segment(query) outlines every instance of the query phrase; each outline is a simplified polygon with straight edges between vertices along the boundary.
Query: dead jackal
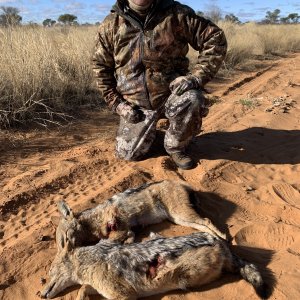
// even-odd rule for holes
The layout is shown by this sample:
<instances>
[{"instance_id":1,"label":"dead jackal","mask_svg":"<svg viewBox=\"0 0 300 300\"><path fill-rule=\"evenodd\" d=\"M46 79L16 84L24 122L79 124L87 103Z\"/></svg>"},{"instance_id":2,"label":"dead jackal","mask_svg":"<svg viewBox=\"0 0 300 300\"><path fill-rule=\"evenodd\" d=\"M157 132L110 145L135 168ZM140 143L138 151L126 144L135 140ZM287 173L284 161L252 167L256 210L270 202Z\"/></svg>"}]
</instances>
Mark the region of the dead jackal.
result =
<instances>
[{"instance_id":1,"label":"dead jackal","mask_svg":"<svg viewBox=\"0 0 300 300\"><path fill-rule=\"evenodd\" d=\"M222 233L206 218L201 218L193 208L193 203L197 197L197 193L188 185L183 183L167 180L146 184L134 189L128 189L124 192L115 195L102 204L99 205L94 208L84 211L75 216L70 208L66 203L62 201L57 204L62 217L58 225L56 232L56 240L58 245L64 245L65 241L70 241L73 246L81 246L96 242L103 238L121 242L133 242L134 238L134 234L131 228L135 226L144 226L159 223L164 220L168 220L174 223L184 226L191 227L203 232L207 232L220 237L226 239L226 235Z\"/></svg>"},{"instance_id":2,"label":"dead jackal","mask_svg":"<svg viewBox=\"0 0 300 300\"><path fill-rule=\"evenodd\" d=\"M231 252L226 241L208 233L197 232L190 235L178 237L166 238L160 237L140 243L126 244L121 244L108 240L102 240L94 246L80 247L73 249L69 241L65 245L59 245L63 250L58 252L52 264L49 272L51 279L40 295L44 298L52 298L69 286L77 284L83 285L78 294L76 300L83 300L87 294L100 294L107 299L116 300L130 300L178 289L185 289L202 285L217 279L225 271L239 273L247 281L253 285L258 295L264 297L265 287L262 278L255 265L245 262Z\"/></svg>"}]
</instances>

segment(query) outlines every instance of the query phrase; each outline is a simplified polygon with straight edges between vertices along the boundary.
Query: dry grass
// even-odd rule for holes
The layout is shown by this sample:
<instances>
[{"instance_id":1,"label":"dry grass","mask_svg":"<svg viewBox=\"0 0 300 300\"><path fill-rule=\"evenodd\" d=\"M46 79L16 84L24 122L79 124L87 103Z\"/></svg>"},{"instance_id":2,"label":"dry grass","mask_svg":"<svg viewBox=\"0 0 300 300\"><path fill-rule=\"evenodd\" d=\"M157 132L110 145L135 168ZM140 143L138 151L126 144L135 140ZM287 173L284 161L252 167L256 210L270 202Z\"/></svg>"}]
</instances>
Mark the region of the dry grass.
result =
<instances>
[{"instance_id":1,"label":"dry grass","mask_svg":"<svg viewBox=\"0 0 300 300\"><path fill-rule=\"evenodd\" d=\"M0 127L9 126L13 124L30 120L43 124L56 121L58 117L65 118L64 113L76 110L79 105L98 101L98 95L93 84L90 61L96 27L58 28L40 28L17 27L17 28L0 29ZM229 23L220 23L220 27L224 28L229 44L229 49L223 68L231 69L257 55L263 55L271 53L282 54L287 52L300 50L300 25L258 25L254 24L236 25ZM192 49L189 54L192 64L197 55Z\"/></svg>"},{"instance_id":2,"label":"dry grass","mask_svg":"<svg viewBox=\"0 0 300 300\"><path fill-rule=\"evenodd\" d=\"M239 65L248 61L258 55L267 55L271 54L279 55L300 50L300 24L292 25L259 25L254 23L250 23L242 25L238 25L227 22L221 22L218 24L224 31L228 41L228 52L224 64L224 68L231 69ZM194 61L198 54L193 50L191 50L190 55L192 61Z\"/></svg>"},{"instance_id":3,"label":"dry grass","mask_svg":"<svg viewBox=\"0 0 300 300\"><path fill-rule=\"evenodd\" d=\"M36 28L20 27L16 28L0 29L0 103L0 125L5 126L29 120L44 124L55 121L57 117L63 118L67 115L58 112L66 112L90 100L93 91L90 58L96 28Z\"/></svg>"}]
</instances>

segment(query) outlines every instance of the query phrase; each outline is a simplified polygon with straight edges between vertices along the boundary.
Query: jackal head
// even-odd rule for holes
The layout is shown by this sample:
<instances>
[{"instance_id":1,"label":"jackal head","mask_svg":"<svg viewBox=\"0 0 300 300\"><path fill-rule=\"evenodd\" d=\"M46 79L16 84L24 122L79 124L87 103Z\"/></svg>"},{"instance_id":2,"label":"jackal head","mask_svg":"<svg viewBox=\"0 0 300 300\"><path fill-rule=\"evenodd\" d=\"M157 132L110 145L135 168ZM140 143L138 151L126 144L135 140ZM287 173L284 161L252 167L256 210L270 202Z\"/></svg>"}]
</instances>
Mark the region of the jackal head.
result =
<instances>
[{"instance_id":1,"label":"jackal head","mask_svg":"<svg viewBox=\"0 0 300 300\"><path fill-rule=\"evenodd\" d=\"M49 271L50 281L41 293L41 298L47 299L51 299L61 292L65 289L69 287L78 283L75 277L76 275L76 270L74 270L74 265L72 261L73 254L71 242L67 241L62 244L58 245L62 251L58 252L53 262L52 263Z\"/></svg>"},{"instance_id":2,"label":"jackal head","mask_svg":"<svg viewBox=\"0 0 300 300\"><path fill-rule=\"evenodd\" d=\"M68 242L73 248L81 246L82 242L84 239L85 232L84 228L77 218L74 215L71 209L65 201L59 201L57 205L60 213L61 217L57 223L56 236L56 243L58 248L58 252L59 252L66 248Z\"/></svg>"}]
</instances>

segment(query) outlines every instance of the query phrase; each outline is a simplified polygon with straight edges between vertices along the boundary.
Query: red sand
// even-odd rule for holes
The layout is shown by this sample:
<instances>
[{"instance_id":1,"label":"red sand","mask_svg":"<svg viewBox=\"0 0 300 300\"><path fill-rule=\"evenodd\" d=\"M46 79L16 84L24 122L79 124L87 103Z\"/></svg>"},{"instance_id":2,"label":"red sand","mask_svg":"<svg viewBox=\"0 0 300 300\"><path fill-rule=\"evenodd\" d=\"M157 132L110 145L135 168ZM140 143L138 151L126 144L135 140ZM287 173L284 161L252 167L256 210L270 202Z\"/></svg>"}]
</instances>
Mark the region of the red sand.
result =
<instances>
[{"instance_id":1,"label":"red sand","mask_svg":"<svg viewBox=\"0 0 300 300\"><path fill-rule=\"evenodd\" d=\"M274 289L271 299L300 299L300 101L300 54L272 62L272 67L264 72L239 74L237 81L210 84L213 94L222 100L213 106L203 124L203 132L195 140L190 149L193 157L200 162L194 170L185 171L177 169L163 151L155 149L153 157L137 163L117 160L113 154L117 118L106 112L95 114L89 122L80 122L56 132L16 132L13 136L5 131L0 134L0 299L11 300L39 299L36 295L42 288L43 279L48 280L47 271L56 252L53 228L50 223L50 216L57 215L56 202L64 198L75 211L94 206L115 193L146 182L166 179L185 180L202 193L204 213L221 229L227 225L237 252L244 258L257 264L263 270L266 280ZM252 287L236 275L226 275L221 279L196 291L182 292L175 291L170 294L147 298L156 299L188 300L205 299L258 299ZM168 236L189 233L191 229L165 223L150 228ZM77 288L56 299L75 299ZM156 146L162 144L160 139Z\"/></svg>"}]
</instances>

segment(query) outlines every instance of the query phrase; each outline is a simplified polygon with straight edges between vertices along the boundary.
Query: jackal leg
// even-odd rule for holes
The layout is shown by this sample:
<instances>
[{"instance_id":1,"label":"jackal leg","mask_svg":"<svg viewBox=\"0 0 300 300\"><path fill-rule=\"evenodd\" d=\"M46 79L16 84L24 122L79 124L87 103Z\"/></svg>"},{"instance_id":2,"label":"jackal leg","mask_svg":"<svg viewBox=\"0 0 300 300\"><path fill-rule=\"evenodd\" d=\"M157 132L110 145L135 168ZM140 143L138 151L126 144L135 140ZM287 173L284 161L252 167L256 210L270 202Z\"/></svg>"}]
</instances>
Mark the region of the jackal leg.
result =
<instances>
[{"instance_id":1,"label":"jackal leg","mask_svg":"<svg viewBox=\"0 0 300 300\"><path fill-rule=\"evenodd\" d=\"M207 232L211 234L216 235L225 240L227 240L226 234L221 232L220 230L216 228L208 218L201 218L197 215L193 214L192 215L186 216L182 215L172 216L173 220L173 222L179 225L185 226L187 227L191 227L203 232Z\"/></svg>"},{"instance_id":2,"label":"jackal leg","mask_svg":"<svg viewBox=\"0 0 300 300\"><path fill-rule=\"evenodd\" d=\"M77 300L86 300L88 295L99 295L99 294L92 286L88 285L82 285L78 292L76 299Z\"/></svg>"}]
</instances>

